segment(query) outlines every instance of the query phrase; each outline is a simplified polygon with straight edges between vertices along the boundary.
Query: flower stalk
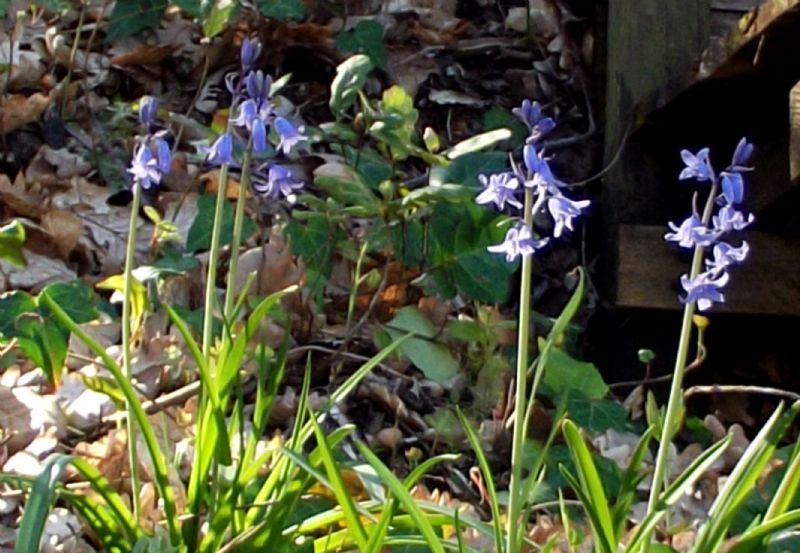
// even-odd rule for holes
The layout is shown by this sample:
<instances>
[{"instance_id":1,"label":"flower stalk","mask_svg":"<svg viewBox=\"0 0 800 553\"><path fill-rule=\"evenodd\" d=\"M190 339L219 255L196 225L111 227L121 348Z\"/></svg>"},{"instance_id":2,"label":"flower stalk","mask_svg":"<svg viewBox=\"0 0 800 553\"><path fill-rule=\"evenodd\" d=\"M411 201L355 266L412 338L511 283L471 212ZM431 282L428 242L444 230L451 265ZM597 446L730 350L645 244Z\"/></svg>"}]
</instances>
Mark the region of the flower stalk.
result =
<instances>
[{"instance_id":1,"label":"flower stalk","mask_svg":"<svg viewBox=\"0 0 800 553\"><path fill-rule=\"evenodd\" d=\"M131 306L134 286L133 267L135 260L135 252L138 214L141 202L141 185L136 181L132 188L133 195L123 278L122 339L123 371L126 379L132 381L133 376L131 355L132 339L132 327L134 323L132 319ZM140 513L140 500L139 496L140 484L136 446L137 442L137 434L134 420L130 415L132 408L130 402L126 400L126 410L129 414L126 418L131 487L131 498L134 518L138 521Z\"/></svg>"},{"instance_id":2,"label":"flower stalk","mask_svg":"<svg viewBox=\"0 0 800 553\"><path fill-rule=\"evenodd\" d=\"M533 255L523 256L521 270L520 304L518 321L517 354L515 376L515 416L512 441L511 474L509 486L509 506L506 537L506 551L510 553L517 551L524 524L520 519L523 500L522 463L525 437L524 432L526 425L523 418L527 412L527 378L529 351L530 317L532 301L531 294ZM525 191L524 208L524 224L530 227L533 221L533 192L528 187Z\"/></svg>"},{"instance_id":3,"label":"flower stalk","mask_svg":"<svg viewBox=\"0 0 800 553\"><path fill-rule=\"evenodd\" d=\"M724 299L721 289L728 281L728 267L743 262L750 248L745 241L738 248L719 240L724 234L747 227L753 220L752 215L746 216L735 208L743 199L743 174L751 169L746 165L754 147L743 138L737 145L730 165L719 176L714 172L709 159L709 148L701 149L696 155L684 149L681 153L685 166L680 175L679 180L692 179L711 184L702 217L695 212L679 225L669 224L671 231L664 236L666 240L678 243L682 248L694 248L690 272L680 279L686 295L680 299L685 305L669 396L664 416L648 502L648 512L652 513L658 508L659 496L668 483L669 451L672 439L680 426L680 414L683 408L683 385L692 333L692 322L695 311L708 309L714 302L721 303ZM653 529L645 536L643 550L649 551ZM713 245L713 259L706 259L705 252ZM716 206L720 206L715 216Z\"/></svg>"}]
</instances>

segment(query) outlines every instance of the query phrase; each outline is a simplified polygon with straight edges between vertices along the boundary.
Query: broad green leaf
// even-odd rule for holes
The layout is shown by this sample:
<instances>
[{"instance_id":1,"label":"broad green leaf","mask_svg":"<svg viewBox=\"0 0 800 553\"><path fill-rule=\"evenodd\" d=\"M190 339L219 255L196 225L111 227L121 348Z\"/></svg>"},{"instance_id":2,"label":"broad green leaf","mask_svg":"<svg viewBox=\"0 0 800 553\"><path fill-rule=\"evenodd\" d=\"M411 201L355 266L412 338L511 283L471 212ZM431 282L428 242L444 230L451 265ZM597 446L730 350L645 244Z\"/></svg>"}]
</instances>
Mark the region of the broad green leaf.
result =
<instances>
[{"instance_id":1,"label":"broad green leaf","mask_svg":"<svg viewBox=\"0 0 800 553\"><path fill-rule=\"evenodd\" d=\"M508 166L508 155L504 152L480 152L482 153L465 154L452 161L449 165L432 167L429 182L431 186L440 186L446 184L459 184L471 187L476 195L481 187L477 175L484 174L490 174L506 170Z\"/></svg>"},{"instance_id":2,"label":"broad green leaf","mask_svg":"<svg viewBox=\"0 0 800 553\"><path fill-rule=\"evenodd\" d=\"M67 283L57 283L49 285L42 290L40 294L46 294L61 307L73 322L80 324L91 322L97 318L99 314L95 306L95 298L91 287L82 280L77 280Z\"/></svg>"},{"instance_id":3,"label":"broad green leaf","mask_svg":"<svg viewBox=\"0 0 800 553\"><path fill-rule=\"evenodd\" d=\"M330 108L337 120L341 118L343 112L353 105L357 97L358 92L364 85L373 65L369 57L362 54L357 54L342 62L337 68L337 73L331 85L331 91Z\"/></svg>"},{"instance_id":4,"label":"broad green leaf","mask_svg":"<svg viewBox=\"0 0 800 553\"><path fill-rule=\"evenodd\" d=\"M609 389L596 367L592 363L576 360L560 348L552 348L548 356L543 381L558 397L568 392L584 396L590 399L600 399L606 396Z\"/></svg>"},{"instance_id":5,"label":"broad green leaf","mask_svg":"<svg viewBox=\"0 0 800 553\"><path fill-rule=\"evenodd\" d=\"M566 403L567 411L571 419L588 431L596 433L602 433L611 428L618 431L624 431L627 427L628 414L626 409L617 402L609 400L592 400L577 394L569 394Z\"/></svg>"},{"instance_id":6,"label":"broad green leaf","mask_svg":"<svg viewBox=\"0 0 800 553\"><path fill-rule=\"evenodd\" d=\"M384 327L392 338L396 340L409 333L415 333L399 349L431 380L442 383L448 381L458 374L459 370L458 362L446 346L434 341L437 331L430 321L416 307L406 306L398 311L397 315Z\"/></svg>"},{"instance_id":7,"label":"broad green leaf","mask_svg":"<svg viewBox=\"0 0 800 553\"><path fill-rule=\"evenodd\" d=\"M347 165L340 163L331 162L319 166L314 172L314 183L323 189L333 198L347 206L357 206L364 209L366 215L378 215L381 210L381 205L378 199L366 184L359 173Z\"/></svg>"},{"instance_id":8,"label":"broad green leaf","mask_svg":"<svg viewBox=\"0 0 800 553\"><path fill-rule=\"evenodd\" d=\"M215 194L203 194L197 200L198 213L189 230L186 245L187 251L195 253L199 251L208 249L211 243L216 198ZM234 218L233 207L230 202L224 202L223 207L220 246L226 246L232 241ZM256 231L256 224L249 218L245 218L243 223L242 240L249 238Z\"/></svg>"},{"instance_id":9,"label":"broad green leaf","mask_svg":"<svg viewBox=\"0 0 800 553\"><path fill-rule=\"evenodd\" d=\"M258 0L258 4L259 10L263 16L281 20L294 19L302 19L305 15L305 11L301 0Z\"/></svg>"},{"instance_id":10,"label":"broad green leaf","mask_svg":"<svg viewBox=\"0 0 800 553\"><path fill-rule=\"evenodd\" d=\"M455 159L469 153L474 153L488 148L503 140L511 138L512 134L510 130L503 128L482 133L465 140L448 149L445 154L448 159Z\"/></svg>"},{"instance_id":11,"label":"broad green leaf","mask_svg":"<svg viewBox=\"0 0 800 553\"><path fill-rule=\"evenodd\" d=\"M214 0L208 12L203 19L203 30L204 36L210 38L215 36L221 32L230 19L238 4L231 0Z\"/></svg>"},{"instance_id":12,"label":"broad green leaf","mask_svg":"<svg viewBox=\"0 0 800 553\"><path fill-rule=\"evenodd\" d=\"M28 265L23 252L23 247L26 237L24 226L18 220L14 220L9 223L0 227L0 258L20 267Z\"/></svg>"},{"instance_id":13,"label":"broad green leaf","mask_svg":"<svg viewBox=\"0 0 800 553\"><path fill-rule=\"evenodd\" d=\"M387 56L383 38L383 27L377 22L373 20L362 20L353 28L349 30L341 32L336 38L336 45L343 53L356 53L367 54L375 66L386 69L386 64Z\"/></svg>"},{"instance_id":14,"label":"broad green leaf","mask_svg":"<svg viewBox=\"0 0 800 553\"><path fill-rule=\"evenodd\" d=\"M0 294L0 340L6 342L18 336L18 318L23 315L29 313L34 313L36 310L36 304L34 299L29 293L21 291L12 291Z\"/></svg>"},{"instance_id":15,"label":"broad green leaf","mask_svg":"<svg viewBox=\"0 0 800 553\"><path fill-rule=\"evenodd\" d=\"M112 11L106 35L106 39L110 41L114 39L129 36L147 28L156 28L160 24L168 4L167 0L117 0Z\"/></svg>"}]
</instances>

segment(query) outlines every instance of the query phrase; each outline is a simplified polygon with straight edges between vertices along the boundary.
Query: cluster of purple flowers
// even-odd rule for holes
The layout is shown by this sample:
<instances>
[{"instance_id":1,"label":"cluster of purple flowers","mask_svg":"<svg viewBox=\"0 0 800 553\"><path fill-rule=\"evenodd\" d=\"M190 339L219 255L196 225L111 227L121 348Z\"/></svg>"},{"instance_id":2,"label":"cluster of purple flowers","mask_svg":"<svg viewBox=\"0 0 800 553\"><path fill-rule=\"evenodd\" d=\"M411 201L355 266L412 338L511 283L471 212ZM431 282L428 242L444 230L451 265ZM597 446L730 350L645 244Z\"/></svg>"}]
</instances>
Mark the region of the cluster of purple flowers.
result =
<instances>
[{"instance_id":1,"label":"cluster of purple flowers","mask_svg":"<svg viewBox=\"0 0 800 553\"><path fill-rule=\"evenodd\" d=\"M232 98L230 130L222 133L210 147L200 149L206 156L206 162L213 165L236 165L233 154L235 140L243 141L255 154L266 154L269 150L269 138L272 131L275 142L275 151L287 155L306 139L302 126L295 126L292 122L276 113L271 98L273 81L271 77L253 67L261 52L261 45L257 40L245 39L242 44L240 56L241 62L240 70L227 75L225 81ZM289 168L272 160L253 162L252 168L248 166L254 191L265 198L276 199L282 196L292 202L295 198L294 192L304 186L295 178Z\"/></svg>"},{"instance_id":2,"label":"cluster of purple flowers","mask_svg":"<svg viewBox=\"0 0 800 553\"><path fill-rule=\"evenodd\" d=\"M753 169L747 165L754 147L743 137L735 149L731 164L717 176L710 162L708 148L703 148L695 154L683 149L681 156L685 166L679 176L680 180L693 179L699 182L710 182L712 189L711 207L716 209L716 214L709 211L704 222L696 210L679 225L669 222L671 232L665 233L665 240L677 243L682 248L706 247L711 248L711 257L704 260L705 270L693 278L685 274L681 278L681 283L686 295L680 299L684 303L696 302L699 310L706 310L714 304L724 302L723 288L729 280L728 267L744 261L749 251L749 244L744 240L738 248L720 239L732 231L742 230L754 221L753 214L745 214L737 208L744 196L743 174Z\"/></svg>"},{"instance_id":3,"label":"cluster of purple flowers","mask_svg":"<svg viewBox=\"0 0 800 553\"><path fill-rule=\"evenodd\" d=\"M528 128L529 134L523 149L524 170L511 158L511 170L487 176L480 174L478 179L485 189L475 198L478 204L494 203L498 209L504 210L507 204L519 212L525 209L517 194L526 189L531 190L534 197L532 212L533 217L548 211L554 222L553 236L557 238L563 234L565 229L573 230L573 222L590 204L589 200L574 201L563 194L566 184L555 178L543 151L538 145L540 139L555 128L555 121L544 114L539 104L526 99L519 108L515 108L512 113L522 120ZM512 261L518 256L528 256L549 243L549 237L535 237L533 229L525 223L524 212L508 231L503 242L487 248L492 252L505 253L507 261Z\"/></svg>"},{"instance_id":4,"label":"cluster of purple flowers","mask_svg":"<svg viewBox=\"0 0 800 553\"><path fill-rule=\"evenodd\" d=\"M153 131L158 107L157 101L154 97L146 96L140 100L139 120L148 132L140 138L134 152L130 168L126 170L134 177L134 186L139 186L146 190L159 184L163 175L169 172L171 164L171 149L165 138L166 131Z\"/></svg>"}]
</instances>

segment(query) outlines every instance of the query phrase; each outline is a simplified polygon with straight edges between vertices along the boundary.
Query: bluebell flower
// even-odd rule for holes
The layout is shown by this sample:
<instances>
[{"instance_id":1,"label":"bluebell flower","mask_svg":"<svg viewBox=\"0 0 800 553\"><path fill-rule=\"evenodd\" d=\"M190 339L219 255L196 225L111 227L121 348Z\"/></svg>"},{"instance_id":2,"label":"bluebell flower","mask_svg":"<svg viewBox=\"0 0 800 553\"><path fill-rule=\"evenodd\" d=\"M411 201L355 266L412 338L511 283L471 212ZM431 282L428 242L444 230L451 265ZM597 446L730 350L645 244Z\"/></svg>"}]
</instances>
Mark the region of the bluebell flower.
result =
<instances>
[{"instance_id":1,"label":"bluebell flower","mask_svg":"<svg viewBox=\"0 0 800 553\"><path fill-rule=\"evenodd\" d=\"M547 160L543 157L533 144L529 143L523 147L523 159L528 172L528 177L522 175L524 185L527 187L534 187L538 189L538 193L543 194L559 194L558 187L561 183L554 176Z\"/></svg>"},{"instance_id":2,"label":"bluebell flower","mask_svg":"<svg viewBox=\"0 0 800 553\"><path fill-rule=\"evenodd\" d=\"M713 252L713 259L706 260L706 265L708 269L717 272L727 269L729 266L741 263L745 260L749 252L749 244L744 240L741 245L737 248L725 242L720 242L714 245Z\"/></svg>"},{"instance_id":3,"label":"bluebell flower","mask_svg":"<svg viewBox=\"0 0 800 553\"><path fill-rule=\"evenodd\" d=\"M307 138L302 133L303 127L296 127L289 121L282 117L276 117L273 126L279 137L279 142L277 146L278 150L282 151L284 155L289 154L292 149Z\"/></svg>"},{"instance_id":4,"label":"bluebell flower","mask_svg":"<svg viewBox=\"0 0 800 553\"><path fill-rule=\"evenodd\" d=\"M156 137L152 140L155 142L157 154L157 166L159 171L163 174L165 174L169 172L171 168L171 150L167 141L161 137Z\"/></svg>"},{"instance_id":5,"label":"bluebell flower","mask_svg":"<svg viewBox=\"0 0 800 553\"><path fill-rule=\"evenodd\" d=\"M250 71L245 77L245 86L249 98L255 101L259 105L263 102L268 100L271 91L272 81L271 77L260 71Z\"/></svg>"},{"instance_id":6,"label":"bluebell flower","mask_svg":"<svg viewBox=\"0 0 800 553\"><path fill-rule=\"evenodd\" d=\"M704 311L713 305L713 303L723 303L725 298L721 290L727 283L729 279L728 273L724 272L717 274L710 272L705 272L700 274L694 279L690 279L688 275L684 274L681 278L681 284L687 295L681 298L682 303L688 303L697 302L697 306L700 311Z\"/></svg>"},{"instance_id":7,"label":"bluebell flower","mask_svg":"<svg viewBox=\"0 0 800 553\"><path fill-rule=\"evenodd\" d=\"M702 148L696 155L686 150L682 150L680 154L685 165L685 167L680 174L679 179L682 180L693 178L699 181L710 181L714 180L714 173L710 163L709 155L710 151L709 148Z\"/></svg>"},{"instance_id":8,"label":"bluebell flower","mask_svg":"<svg viewBox=\"0 0 800 553\"><path fill-rule=\"evenodd\" d=\"M254 191L265 198L278 199L281 195L286 198L289 202L294 202L296 198L295 191L302 189L304 184L295 178L290 169L282 165L276 164L270 164L268 168L266 180L256 175L253 179L253 187Z\"/></svg>"},{"instance_id":9,"label":"bluebell flower","mask_svg":"<svg viewBox=\"0 0 800 553\"><path fill-rule=\"evenodd\" d=\"M553 119L544 115L541 107L538 102L532 102L528 99L524 99L520 107L512 109L512 113L516 116L528 127L530 134L529 140L535 141L554 129L556 125Z\"/></svg>"},{"instance_id":10,"label":"bluebell flower","mask_svg":"<svg viewBox=\"0 0 800 553\"><path fill-rule=\"evenodd\" d=\"M266 126L263 120L257 118L252 125L252 134L251 134L253 150L260 153L267 151L267 133Z\"/></svg>"},{"instance_id":11,"label":"bluebell flower","mask_svg":"<svg viewBox=\"0 0 800 553\"><path fill-rule=\"evenodd\" d=\"M159 184L162 176L162 172L159 167L159 162L153 154L149 145L147 142L141 142L136 149L130 167L127 171L134 177L135 181L144 189L149 189L155 185Z\"/></svg>"},{"instance_id":12,"label":"bluebell flower","mask_svg":"<svg viewBox=\"0 0 800 553\"><path fill-rule=\"evenodd\" d=\"M742 171L751 170L751 167L747 166L747 164L752 155L754 148L753 144L747 142L746 137L743 137L739 142L734 152L729 170L734 171Z\"/></svg>"},{"instance_id":13,"label":"bluebell flower","mask_svg":"<svg viewBox=\"0 0 800 553\"><path fill-rule=\"evenodd\" d=\"M672 231L664 235L665 240L675 242L681 247L686 248L692 248L696 245L706 246L712 243L717 236L708 230L696 214L693 214L682 222L680 227L671 222L667 223Z\"/></svg>"},{"instance_id":14,"label":"bluebell flower","mask_svg":"<svg viewBox=\"0 0 800 553\"><path fill-rule=\"evenodd\" d=\"M232 138L230 134L226 132L219 136L215 142L209 147L201 147L200 151L206 154L206 160L209 164L214 165L233 164L232 149Z\"/></svg>"},{"instance_id":15,"label":"bluebell flower","mask_svg":"<svg viewBox=\"0 0 800 553\"><path fill-rule=\"evenodd\" d=\"M496 253L505 253L507 262L512 262L518 256L528 256L544 246L548 243L549 238L545 238L537 240L532 237L531 229L527 225L520 223L507 231L504 241L500 244L487 247L488 251Z\"/></svg>"},{"instance_id":16,"label":"bluebell flower","mask_svg":"<svg viewBox=\"0 0 800 553\"><path fill-rule=\"evenodd\" d=\"M738 172L726 172L721 173L721 181L722 195L727 203L732 204L737 204L742 202L744 191L744 183L742 175Z\"/></svg>"},{"instance_id":17,"label":"bluebell flower","mask_svg":"<svg viewBox=\"0 0 800 553\"><path fill-rule=\"evenodd\" d=\"M139 120L142 125L148 128L154 124L158 108L158 101L155 97L149 96L145 96L141 98L139 108Z\"/></svg>"},{"instance_id":18,"label":"bluebell flower","mask_svg":"<svg viewBox=\"0 0 800 553\"><path fill-rule=\"evenodd\" d=\"M260 41L256 39L252 39L246 38L242 43L240 53L241 64L244 71L250 70L259 56L260 56L262 47Z\"/></svg>"},{"instance_id":19,"label":"bluebell flower","mask_svg":"<svg viewBox=\"0 0 800 553\"><path fill-rule=\"evenodd\" d=\"M246 128L251 131L253 122L258 116L258 107L255 101L251 99L247 99L238 106L238 115L230 120L234 126Z\"/></svg>"},{"instance_id":20,"label":"bluebell flower","mask_svg":"<svg viewBox=\"0 0 800 553\"><path fill-rule=\"evenodd\" d=\"M549 198L547 202L547 207L555 222L555 226L553 234L556 238L560 237L563 232L564 228L573 231L573 219L581 215L581 211L591 205L589 200L574 201L562 195Z\"/></svg>"},{"instance_id":21,"label":"bluebell flower","mask_svg":"<svg viewBox=\"0 0 800 553\"><path fill-rule=\"evenodd\" d=\"M734 230L738 231L743 229L750 225L754 220L754 216L750 214L746 217L742 212L737 210L731 205L724 205L719 211L717 215L713 216L712 220L714 231L720 234Z\"/></svg>"},{"instance_id":22,"label":"bluebell flower","mask_svg":"<svg viewBox=\"0 0 800 553\"><path fill-rule=\"evenodd\" d=\"M476 203L483 204L494 202L498 209L503 210L506 203L521 210L523 204L515 197L515 193L519 186L519 182L516 176L511 173L505 172L490 175L488 178L485 174L481 174L477 177L485 189L475 199Z\"/></svg>"}]
</instances>

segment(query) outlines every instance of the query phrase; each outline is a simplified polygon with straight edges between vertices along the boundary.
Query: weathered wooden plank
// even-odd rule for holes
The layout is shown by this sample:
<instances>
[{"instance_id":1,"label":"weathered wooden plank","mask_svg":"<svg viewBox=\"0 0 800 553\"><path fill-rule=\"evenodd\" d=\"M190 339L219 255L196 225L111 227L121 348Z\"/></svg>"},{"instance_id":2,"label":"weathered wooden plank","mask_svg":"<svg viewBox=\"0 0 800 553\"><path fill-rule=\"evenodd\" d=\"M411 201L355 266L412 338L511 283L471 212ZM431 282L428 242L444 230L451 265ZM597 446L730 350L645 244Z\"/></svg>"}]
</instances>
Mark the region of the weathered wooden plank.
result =
<instances>
[{"instance_id":1,"label":"weathered wooden plank","mask_svg":"<svg viewBox=\"0 0 800 553\"><path fill-rule=\"evenodd\" d=\"M661 0L610 0L608 15L605 155L606 161L612 158L631 123L658 106L664 87L678 80L683 82L691 73L707 43L709 28L710 0L683 0L679 2L665 2Z\"/></svg>"},{"instance_id":2,"label":"weathered wooden plank","mask_svg":"<svg viewBox=\"0 0 800 553\"><path fill-rule=\"evenodd\" d=\"M762 0L712 0L711 5L712 10L747 12L759 6L762 2Z\"/></svg>"},{"instance_id":3,"label":"weathered wooden plank","mask_svg":"<svg viewBox=\"0 0 800 553\"><path fill-rule=\"evenodd\" d=\"M745 232L741 235L751 246L750 256L746 263L731 270L731 280L725 291L727 304L713 308L716 312L800 316L800 238L755 232ZM620 225L619 234L617 306L674 310L682 308L677 298L680 291L679 276L689 270L689 256L681 253L672 245L663 240L665 229L659 226Z\"/></svg>"},{"instance_id":4,"label":"weathered wooden plank","mask_svg":"<svg viewBox=\"0 0 800 553\"><path fill-rule=\"evenodd\" d=\"M790 177L792 181L797 182L800 178L800 81L790 90L789 99L790 123L790 143L789 148L790 170Z\"/></svg>"}]
</instances>

